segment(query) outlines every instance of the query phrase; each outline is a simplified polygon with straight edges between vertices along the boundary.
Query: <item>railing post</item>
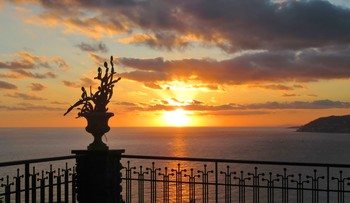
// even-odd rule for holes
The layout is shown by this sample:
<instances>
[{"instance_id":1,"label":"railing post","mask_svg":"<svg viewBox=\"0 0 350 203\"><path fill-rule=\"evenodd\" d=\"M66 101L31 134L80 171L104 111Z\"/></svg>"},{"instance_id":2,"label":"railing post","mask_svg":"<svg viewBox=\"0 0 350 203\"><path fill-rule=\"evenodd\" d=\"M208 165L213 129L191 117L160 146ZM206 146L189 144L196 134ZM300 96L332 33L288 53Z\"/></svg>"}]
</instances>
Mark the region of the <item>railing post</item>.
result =
<instances>
[{"instance_id":1,"label":"railing post","mask_svg":"<svg viewBox=\"0 0 350 203\"><path fill-rule=\"evenodd\" d=\"M122 167L120 162L121 158L121 154L126 150L73 150L72 153L77 155L76 161L77 163L77 198L79 203L121 203L123 202L121 194L122 190L121 185L121 171Z\"/></svg>"},{"instance_id":2,"label":"railing post","mask_svg":"<svg viewBox=\"0 0 350 203\"><path fill-rule=\"evenodd\" d=\"M26 163L25 166L25 176L24 174L25 182L25 202L28 203L29 203L29 184L30 174L29 169L30 171L29 167L29 163Z\"/></svg>"},{"instance_id":3,"label":"railing post","mask_svg":"<svg viewBox=\"0 0 350 203\"><path fill-rule=\"evenodd\" d=\"M327 203L331 202L330 201L330 168L331 167L327 166Z\"/></svg>"},{"instance_id":4,"label":"railing post","mask_svg":"<svg viewBox=\"0 0 350 203\"><path fill-rule=\"evenodd\" d=\"M218 186L218 163L219 162L215 161L215 198L217 203L218 201L218 191L219 193Z\"/></svg>"}]
</instances>

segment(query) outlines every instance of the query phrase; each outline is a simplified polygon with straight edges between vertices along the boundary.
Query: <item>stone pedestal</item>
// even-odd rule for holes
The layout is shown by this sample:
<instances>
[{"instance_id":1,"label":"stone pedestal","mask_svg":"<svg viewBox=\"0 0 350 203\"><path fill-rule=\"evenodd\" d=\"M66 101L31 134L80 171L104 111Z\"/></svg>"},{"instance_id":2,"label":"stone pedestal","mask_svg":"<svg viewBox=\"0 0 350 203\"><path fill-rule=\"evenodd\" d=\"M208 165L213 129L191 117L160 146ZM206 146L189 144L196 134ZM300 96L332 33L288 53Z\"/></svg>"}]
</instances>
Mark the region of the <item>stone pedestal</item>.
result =
<instances>
[{"instance_id":1,"label":"stone pedestal","mask_svg":"<svg viewBox=\"0 0 350 203\"><path fill-rule=\"evenodd\" d=\"M76 161L77 165L77 185L78 203L123 203L121 192L122 192L121 179L121 172L122 166L120 161L121 159L121 154L125 152L125 150L107 150L103 151L79 150L72 150L73 154L77 155Z\"/></svg>"}]
</instances>

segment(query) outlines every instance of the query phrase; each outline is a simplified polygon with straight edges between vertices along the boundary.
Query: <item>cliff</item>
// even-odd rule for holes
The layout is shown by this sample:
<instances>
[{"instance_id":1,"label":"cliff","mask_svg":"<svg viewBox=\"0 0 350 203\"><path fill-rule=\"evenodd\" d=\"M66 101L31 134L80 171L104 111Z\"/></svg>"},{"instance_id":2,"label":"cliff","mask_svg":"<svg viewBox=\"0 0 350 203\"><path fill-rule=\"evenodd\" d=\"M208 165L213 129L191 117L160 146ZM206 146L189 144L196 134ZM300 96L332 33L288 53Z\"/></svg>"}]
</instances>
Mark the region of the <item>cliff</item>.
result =
<instances>
[{"instance_id":1,"label":"cliff","mask_svg":"<svg viewBox=\"0 0 350 203\"><path fill-rule=\"evenodd\" d=\"M339 133L350 133L350 115L345 115L343 116L336 116L322 117L312 121L304 125L297 129L297 132L318 132Z\"/></svg>"}]
</instances>

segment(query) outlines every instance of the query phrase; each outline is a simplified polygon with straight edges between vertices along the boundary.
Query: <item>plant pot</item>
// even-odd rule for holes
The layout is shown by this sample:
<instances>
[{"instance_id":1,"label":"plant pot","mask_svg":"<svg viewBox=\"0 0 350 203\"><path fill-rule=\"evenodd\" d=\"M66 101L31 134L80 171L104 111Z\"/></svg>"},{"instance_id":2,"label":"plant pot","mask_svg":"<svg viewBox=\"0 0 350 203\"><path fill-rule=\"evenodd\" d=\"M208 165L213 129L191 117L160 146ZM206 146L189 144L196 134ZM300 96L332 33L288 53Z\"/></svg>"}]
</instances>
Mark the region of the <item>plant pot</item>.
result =
<instances>
[{"instance_id":1,"label":"plant pot","mask_svg":"<svg viewBox=\"0 0 350 203\"><path fill-rule=\"evenodd\" d=\"M102 136L110 130L110 126L109 128L108 123L110 117L114 116L114 114L113 113L105 112L93 112L86 114L82 115L87 121L86 131L92 134L94 138L94 141L86 148L89 150L107 150L109 149L107 145L102 141Z\"/></svg>"}]
</instances>

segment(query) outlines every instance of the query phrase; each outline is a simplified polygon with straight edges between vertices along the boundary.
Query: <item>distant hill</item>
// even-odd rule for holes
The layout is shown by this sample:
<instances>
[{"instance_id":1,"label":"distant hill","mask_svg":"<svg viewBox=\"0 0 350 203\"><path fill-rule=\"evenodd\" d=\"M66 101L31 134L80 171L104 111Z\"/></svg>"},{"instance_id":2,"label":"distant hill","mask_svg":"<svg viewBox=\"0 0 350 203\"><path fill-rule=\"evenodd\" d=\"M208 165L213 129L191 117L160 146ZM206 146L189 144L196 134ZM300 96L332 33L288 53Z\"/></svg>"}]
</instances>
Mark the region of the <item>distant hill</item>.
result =
<instances>
[{"instance_id":1,"label":"distant hill","mask_svg":"<svg viewBox=\"0 0 350 203\"><path fill-rule=\"evenodd\" d=\"M302 126L297 129L297 132L318 132L339 133L350 133L350 115L345 115L343 116L336 116L322 117L312 121Z\"/></svg>"}]
</instances>

